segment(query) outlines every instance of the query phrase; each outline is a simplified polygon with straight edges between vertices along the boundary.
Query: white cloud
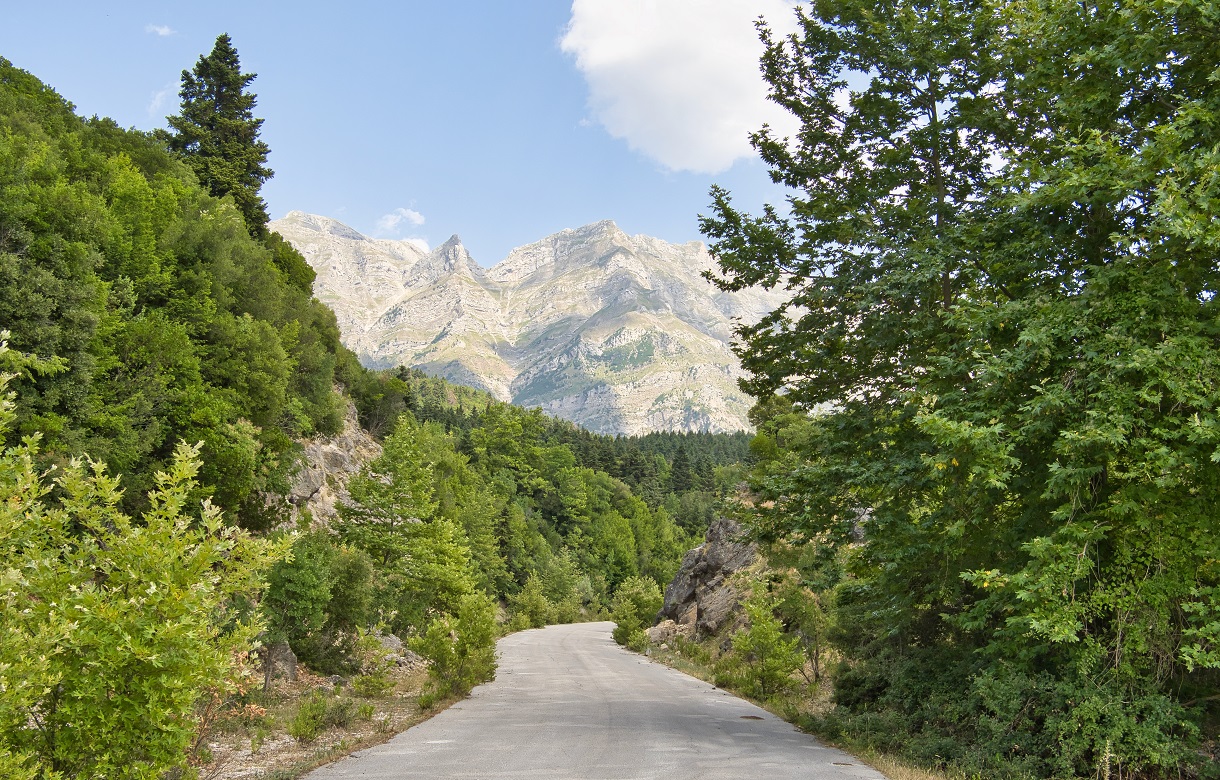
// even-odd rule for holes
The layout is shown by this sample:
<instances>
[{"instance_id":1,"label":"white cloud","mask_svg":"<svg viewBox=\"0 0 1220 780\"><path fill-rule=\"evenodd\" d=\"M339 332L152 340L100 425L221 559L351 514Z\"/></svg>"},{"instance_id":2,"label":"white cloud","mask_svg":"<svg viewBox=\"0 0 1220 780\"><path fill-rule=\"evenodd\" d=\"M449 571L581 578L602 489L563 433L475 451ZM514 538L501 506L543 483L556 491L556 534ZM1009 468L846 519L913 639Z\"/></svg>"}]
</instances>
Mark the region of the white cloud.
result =
<instances>
[{"instance_id":1,"label":"white cloud","mask_svg":"<svg viewBox=\"0 0 1220 780\"><path fill-rule=\"evenodd\" d=\"M752 22L761 15L778 35L795 30L794 0L573 0L571 18L559 46L573 57L589 88L589 105L597 121L612 135L670 169L714 173L725 170L737 160L755 155L748 142L747 134L767 123L782 134L794 133L798 122L780 107L766 100L766 87L757 64L763 51Z\"/></svg>"},{"instance_id":2,"label":"white cloud","mask_svg":"<svg viewBox=\"0 0 1220 780\"><path fill-rule=\"evenodd\" d=\"M425 224L425 217L419 212L412 209L399 207L377 219L375 227L375 235L381 237L400 238L404 226L418 227ZM429 251L428 241L419 237L413 236L405 239L419 247L425 252Z\"/></svg>"},{"instance_id":3,"label":"white cloud","mask_svg":"<svg viewBox=\"0 0 1220 780\"><path fill-rule=\"evenodd\" d=\"M379 218L376 224L377 230L382 233L390 233L397 232L400 225L405 222L412 226L422 226L425 222L425 217L415 210L404 208L398 208Z\"/></svg>"},{"instance_id":4,"label":"white cloud","mask_svg":"<svg viewBox=\"0 0 1220 780\"><path fill-rule=\"evenodd\" d=\"M147 107L147 113L149 117L154 117L163 115L166 104L170 97L176 94L178 84L175 82L171 82L153 94Z\"/></svg>"},{"instance_id":5,"label":"white cloud","mask_svg":"<svg viewBox=\"0 0 1220 780\"><path fill-rule=\"evenodd\" d=\"M166 25L158 25L150 23L146 25L145 30L146 33L154 34L161 37L166 37L176 34L176 31Z\"/></svg>"}]
</instances>

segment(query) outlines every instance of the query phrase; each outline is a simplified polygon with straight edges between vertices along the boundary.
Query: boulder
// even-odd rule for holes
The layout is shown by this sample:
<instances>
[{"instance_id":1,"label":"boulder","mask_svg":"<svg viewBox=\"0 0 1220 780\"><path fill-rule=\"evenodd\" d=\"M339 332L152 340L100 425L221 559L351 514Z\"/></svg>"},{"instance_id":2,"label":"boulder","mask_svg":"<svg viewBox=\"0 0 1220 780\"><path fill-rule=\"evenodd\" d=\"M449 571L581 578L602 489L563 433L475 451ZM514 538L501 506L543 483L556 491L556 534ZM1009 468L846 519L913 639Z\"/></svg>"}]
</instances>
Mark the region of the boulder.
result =
<instances>
[{"instance_id":1,"label":"boulder","mask_svg":"<svg viewBox=\"0 0 1220 780\"><path fill-rule=\"evenodd\" d=\"M375 635L384 650L388 653L396 655L402 655L404 648L403 641L393 634L381 634L379 633Z\"/></svg>"},{"instance_id":2,"label":"boulder","mask_svg":"<svg viewBox=\"0 0 1220 780\"><path fill-rule=\"evenodd\" d=\"M290 682L296 682L298 674L298 660L287 641L282 641L264 645L257 651L262 662L264 679L263 688L265 692L270 691L274 679L277 675L277 667L282 667L285 675Z\"/></svg>"},{"instance_id":3,"label":"boulder","mask_svg":"<svg viewBox=\"0 0 1220 780\"><path fill-rule=\"evenodd\" d=\"M646 630L650 644L656 644L663 645L673 640L674 637L680 636L686 639L693 639L695 624L681 625L672 620L663 620L662 622Z\"/></svg>"},{"instance_id":4,"label":"boulder","mask_svg":"<svg viewBox=\"0 0 1220 780\"><path fill-rule=\"evenodd\" d=\"M715 634L734 619L742 596L731 581L731 575L754 564L758 554L754 544L741 540L742 529L736 521L726 517L718 517L710 525L703 544L687 553L677 573L666 590L663 605L658 617L684 627L693 635L706 636Z\"/></svg>"}]
</instances>

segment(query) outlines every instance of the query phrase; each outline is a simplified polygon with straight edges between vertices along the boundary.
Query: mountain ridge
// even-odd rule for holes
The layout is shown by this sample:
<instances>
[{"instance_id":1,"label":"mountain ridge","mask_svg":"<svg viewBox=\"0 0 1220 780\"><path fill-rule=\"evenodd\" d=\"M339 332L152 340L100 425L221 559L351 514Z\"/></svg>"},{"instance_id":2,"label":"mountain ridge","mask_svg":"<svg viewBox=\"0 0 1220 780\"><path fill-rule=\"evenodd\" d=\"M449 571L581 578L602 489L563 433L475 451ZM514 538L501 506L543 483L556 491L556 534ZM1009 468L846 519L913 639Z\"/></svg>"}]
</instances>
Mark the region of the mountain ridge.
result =
<instances>
[{"instance_id":1,"label":"mountain ridge","mask_svg":"<svg viewBox=\"0 0 1220 780\"><path fill-rule=\"evenodd\" d=\"M725 432L748 429L749 400L736 385L742 371L730 348L733 319L756 321L780 301L777 295L763 292L723 293L699 275L715 263L702 243L671 244L655 237L627 235L611 219L561 231L515 249L493 267L483 268L471 257L456 235L427 253L415 242L370 238L332 218L295 211L270 224L300 251L316 272L315 295L335 311L345 343L369 366L384 368L404 364L486 390L501 400L537 407L599 433L640 434L656 430Z\"/></svg>"}]
</instances>

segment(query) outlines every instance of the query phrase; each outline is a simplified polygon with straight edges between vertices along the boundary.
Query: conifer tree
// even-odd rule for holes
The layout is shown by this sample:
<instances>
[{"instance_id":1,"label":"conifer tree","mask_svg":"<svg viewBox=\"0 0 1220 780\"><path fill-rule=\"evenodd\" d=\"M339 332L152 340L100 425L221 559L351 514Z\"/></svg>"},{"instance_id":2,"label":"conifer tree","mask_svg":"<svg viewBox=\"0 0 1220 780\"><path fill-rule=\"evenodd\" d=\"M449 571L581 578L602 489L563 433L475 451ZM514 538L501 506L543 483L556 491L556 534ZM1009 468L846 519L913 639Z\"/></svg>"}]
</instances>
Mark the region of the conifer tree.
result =
<instances>
[{"instance_id":1,"label":"conifer tree","mask_svg":"<svg viewBox=\"0 0 1220 780\"><path fill-rule=\"evenodd\" d=\"M257 74L241 73L238 55L228 34L221 34L209 55L200 57L193 70L182 72L181 113L167 118L172 131L168 139L170 149L180 155L193 170L202 185L218 198L230 194L244 218L251 234L257 237L265 234L268 217L265 204L259 193L262 184L274 174L266 164L269 146L258 138L263 119L252 116L257 96L246 89Z\"/></svg>"}]
</instances>

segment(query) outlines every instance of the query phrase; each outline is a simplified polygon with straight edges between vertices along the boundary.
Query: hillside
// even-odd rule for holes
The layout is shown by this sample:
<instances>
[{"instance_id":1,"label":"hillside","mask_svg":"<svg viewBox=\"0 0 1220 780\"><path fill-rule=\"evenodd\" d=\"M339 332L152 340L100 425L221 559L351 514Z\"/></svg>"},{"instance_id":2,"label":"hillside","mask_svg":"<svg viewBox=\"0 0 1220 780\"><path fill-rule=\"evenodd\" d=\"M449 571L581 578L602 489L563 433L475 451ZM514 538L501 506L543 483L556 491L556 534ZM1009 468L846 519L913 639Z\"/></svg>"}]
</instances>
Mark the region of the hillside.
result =
<instances>
[{"instance_id":1,"label":"hillside","mask_svg":"<svg viewBox=\"0 0 1220 780\"><path fill-rule=\"evenodd\" d=\"M675 245L647 236L628 236L610 220L561 232L515 250L496 266L485 270L470 257L456 236L428 253L412 242L371 239L332 219L296 212L270 224L301 252L317 274L314 294L335 310L344 341L369 367L413 366L490 392L498 399L537 408L600 433L636 435L654 431L728 432L748 429L749 400L736 386L742 371L730 347L733 320L756 321L776 303L778 297L758 291L731 294L719 291L699 275L714 264L702 243Z\"/></svg>"}]
</instances>

